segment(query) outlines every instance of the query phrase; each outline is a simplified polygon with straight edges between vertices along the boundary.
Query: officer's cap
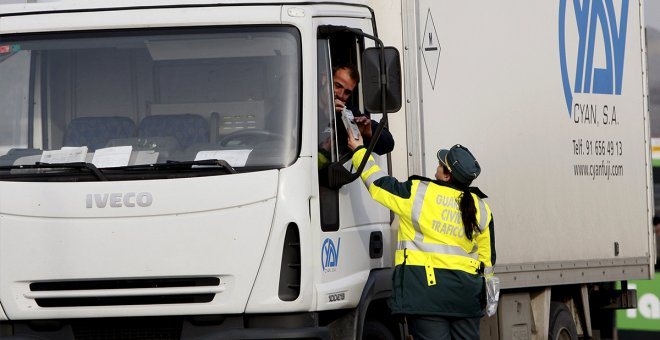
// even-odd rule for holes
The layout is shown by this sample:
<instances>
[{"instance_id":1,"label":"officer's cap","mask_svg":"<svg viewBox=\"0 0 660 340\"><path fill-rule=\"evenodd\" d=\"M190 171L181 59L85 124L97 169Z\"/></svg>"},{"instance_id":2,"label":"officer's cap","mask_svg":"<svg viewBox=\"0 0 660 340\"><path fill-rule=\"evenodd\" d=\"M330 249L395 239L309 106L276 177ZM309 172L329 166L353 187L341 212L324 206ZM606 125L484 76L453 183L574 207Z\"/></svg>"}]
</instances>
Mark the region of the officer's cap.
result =
<instances>
[{"instance_id":1,"label":"officer's cap","mask_svg":"<svg viewBox=\"0 0 660 340\"><path fill-rule=\"evenodd\" d=\"M481 169L479 164L471 152L465 147L459 144L456 144L448 150L446 149L440 149L437 153L437 158L450 172L454 181L464 185L468 186L479 176Z\"/></svg>"}]
</instances>

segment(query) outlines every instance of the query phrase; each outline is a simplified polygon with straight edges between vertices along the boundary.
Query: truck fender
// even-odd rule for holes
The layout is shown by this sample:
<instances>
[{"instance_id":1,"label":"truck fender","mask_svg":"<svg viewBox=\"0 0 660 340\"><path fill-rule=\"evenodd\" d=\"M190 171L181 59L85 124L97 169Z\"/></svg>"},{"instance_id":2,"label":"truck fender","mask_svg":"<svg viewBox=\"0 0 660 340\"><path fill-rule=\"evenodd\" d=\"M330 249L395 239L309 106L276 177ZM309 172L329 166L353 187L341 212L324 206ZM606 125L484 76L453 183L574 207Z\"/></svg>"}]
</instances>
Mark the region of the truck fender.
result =
<instances>
[{"instance_id":1,"label":"truck fender","mask_svg":"<svg viewBox=\"0 0 660 340\"><path fill-rule=\"evenodd\" d=\"M371 271L361 295L359 303L356 309L357 325L357 335L356 339L361 339L362 334L364 327L368 309L372 302L383 299L387 299L390 297L392 290L392 278L393 268L384 268L382 269L376 269Z\"/></svg>"}]
</instances>

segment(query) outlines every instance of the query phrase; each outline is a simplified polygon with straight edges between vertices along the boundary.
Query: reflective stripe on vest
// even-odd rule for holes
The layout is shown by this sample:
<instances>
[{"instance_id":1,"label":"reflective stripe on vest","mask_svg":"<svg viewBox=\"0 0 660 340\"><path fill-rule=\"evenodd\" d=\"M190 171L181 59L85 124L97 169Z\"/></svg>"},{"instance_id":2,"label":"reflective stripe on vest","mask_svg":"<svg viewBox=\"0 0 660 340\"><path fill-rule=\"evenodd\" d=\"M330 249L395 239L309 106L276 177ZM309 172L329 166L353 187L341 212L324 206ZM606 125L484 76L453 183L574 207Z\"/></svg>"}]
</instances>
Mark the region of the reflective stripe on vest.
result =
<instances>
[{"instance_id":1,"label":"reflective stripe on vest","mask_svg":"<svg viewBox=\"0 0 660 340\"><path fill-rule=\"evenodd\" d=\"M388 174L381 170L379 170L369 175L364 181L367 188L367 189L377 180L386 176ZM366 164L365 167L365 171L366 171L377 165L372 159L369 159Z\"/></svg>"},{"instance_id":2,"label":"reflective stripe on vest","mask_svg":"<svg viewBox=\"0 0 660 340\"><path fill-rule=\"evenodd\" d=\"M398 241L398 249L401 250L406 249L420 251L428 253L434 253L442 255L455 255L467 257L478 261L478 254L476 253L468 254L462 247L443 244L417 243L413 241Z\"/></svg>"},{"instance_id":3,"label":"reflective stripe on vest","mask_svg":"<svg viewBox=\"0 0 660 340\"><path fill-rule=\"evenodd\" d=\"M405 260L406 266L426 267L428 265L430 265L435 269L459 270L476 276L480 267L480 261L468 257L457 255L448 255L424 252L407 249L405 250L396 250L395 255L395 265L402 265ZM431 277L427 276L427 280Z\"/></svg>"},{"instance_id":4,"label":"reflective stripe on vest","mask_svg":"<svg viewBox=\"0 0 660 340\"><path fill-rule=\"evenodd\" d=\"M424 199L426 192L428 188L428 183L419 181L412 207L412 214L411 218L412 222L415 232L415 236L414 240L417 242L423 242L423 235L421 231L421 227L419 225L419 220L421 216Z\"/></svg>"},{"instance_id":5,"label":"reflective stripe on vest","mask_svg":"<svg viewBox=\"0 0 660 340\"><path fill-rule=\"evenodd\" d=\"M402 255L404 248L419 253L422 257L415 261L410 261L412 265L421 265L426 267L428 284L432 285L435 280L435 277L429 275L429 263L433 262L449 269L460 269L474 274L479 267L479 261L478 246L475 241L472 248L469 253L460 246L424 242L424 235L421 230L420 221L425 197L430 183L419 181L412 203L411 220L414 231L414 236L413 240L407 240L399 241L397 245L397 257ZM481 199L477 198L479 213L479 232L483 232L487 227L489 215L486 205ZM452 257L443 260L441 256L448 256ZM431 262L431 258L436 259Z\"/></svg>"},{"instance_id":6,"label":"reflective stripe on vest","mask_svg":"<svg viewBox=\"0 0 660 340\"><path fill-rule=\"evenodd\" d=\"M479 215L480 213L479 226L480 232L483 232L487 226L488 220L488 215L487 211L486 206L482 199L478 198L477 199L479 206Z\"/></svg>"}]
</instances>

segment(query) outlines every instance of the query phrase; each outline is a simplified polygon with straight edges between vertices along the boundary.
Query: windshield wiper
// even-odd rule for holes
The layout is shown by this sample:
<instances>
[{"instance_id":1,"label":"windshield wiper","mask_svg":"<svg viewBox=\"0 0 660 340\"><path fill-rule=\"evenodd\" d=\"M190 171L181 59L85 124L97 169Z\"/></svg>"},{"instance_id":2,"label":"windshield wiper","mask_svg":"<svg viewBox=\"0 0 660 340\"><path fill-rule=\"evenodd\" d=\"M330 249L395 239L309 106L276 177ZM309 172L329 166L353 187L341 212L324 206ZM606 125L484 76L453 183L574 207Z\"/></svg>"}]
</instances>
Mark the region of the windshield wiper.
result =
<instances>
[{"instance_id":1,"label":"windshield wiper","mask_svg":"<svg viewBox=\"0 0 660 340\"><path fill-rule=\"evenodd\" d=\"M37 162L34 164L14 165L10 166L0 166L0 170L30 169L85 169L90 170L91 173L95 175L95 177L101 181L108 181L107 177L92 163L81 162L61 163L51 163Z\"/></svg>"},{"instance_id":2,"label":"windshield wiper","mask_svg":"<svg viewBox=\"0 0 660 340\"><path fill-rule=\"evenodd\" d=\"M108 168L103 170L109 175L116 174L117 171L140 171L179 170L188 170L193 169L196 165L200 168L211 168L222 169L228 174L237 174L238 172L229 164L224 160L211 159L209 160L187 161L168 161L164 163L147 164ZM69 169L88 170L96 178L101 181L108 181L108 177L92 163L79 162L63 163L49 163L37 162L33 164L29 164L5 166L0 166L0 171L47 169Z\"/></svg>"},{"instance_id":3,"label":"windshield wiper","mask_svg":"<svg viewBox=\"0 0 660 340\"><path fill-rule=\"evenodd\" d=\"M208 160L186 161L173 161L169 160L164 163L160 163L139 165L125 167L125 169L142 169L146 168L159 170L164 169L190 169L194 166L218 166L225 169L228 173L233 174L239 173L228 163L224 160L218 159L210 159Z\"/></svg>"}]
</instances>

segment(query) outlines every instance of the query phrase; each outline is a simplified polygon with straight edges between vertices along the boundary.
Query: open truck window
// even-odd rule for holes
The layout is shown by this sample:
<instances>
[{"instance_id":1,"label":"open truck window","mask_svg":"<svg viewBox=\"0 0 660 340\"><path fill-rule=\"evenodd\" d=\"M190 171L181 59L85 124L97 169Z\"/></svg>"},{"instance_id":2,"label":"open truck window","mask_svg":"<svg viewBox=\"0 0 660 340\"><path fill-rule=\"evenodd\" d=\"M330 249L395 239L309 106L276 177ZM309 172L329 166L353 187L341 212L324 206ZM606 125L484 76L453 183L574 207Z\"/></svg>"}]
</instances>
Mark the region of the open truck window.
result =
<instances>
[{"instance_id":1,"label":"open truck window","mask_svg":"<svg viewBox=\"0 0 660 340\"><path fill-rule=\"evenodd\" d=\"M339 133L339 129L346 129L335 110L335 101L333 84L334 70L337 66L359 65L358 55L364 48L364 40L350 33L337 33L329 37L317 40L318 118L318 155L319 177L319 195L321 202L321 223L323 231L337 231L339 227L339 189L330 187L328 181L329 177L329 165L337 161L346 162L351 153L347 146L344 133ZM353 94L348 98L347 107L358 107L361 94L361 88L359 82L353 90Z\"/></svg>"},{"instance_id":2,"label":"open truck window","mask_svg":"<svg viewBox=\"0 0 660 340\"><path fill-rule=\"evenodd\" d=\"M293 27L278 27L152 30L4 36L0 43L0 94L3 104L0 110L1 127L0 140L0 178L4 180L45 180L50 177L59 180L94 180L95 176L85 170L91 167L47 167L48 164L90 164L109 179L149 178L148 172L178 176L197 176L282 168L294 163L299 150L300 120L300 40L298 31ZM214 171L213 162L200 166L199 161L218 160L232 170ZM188 166L168 166L172 164L183 164Z\"/></svg>"}]
</instances>

